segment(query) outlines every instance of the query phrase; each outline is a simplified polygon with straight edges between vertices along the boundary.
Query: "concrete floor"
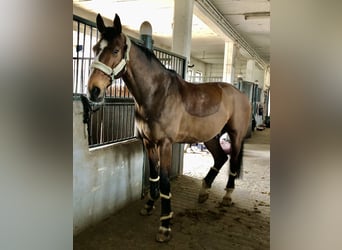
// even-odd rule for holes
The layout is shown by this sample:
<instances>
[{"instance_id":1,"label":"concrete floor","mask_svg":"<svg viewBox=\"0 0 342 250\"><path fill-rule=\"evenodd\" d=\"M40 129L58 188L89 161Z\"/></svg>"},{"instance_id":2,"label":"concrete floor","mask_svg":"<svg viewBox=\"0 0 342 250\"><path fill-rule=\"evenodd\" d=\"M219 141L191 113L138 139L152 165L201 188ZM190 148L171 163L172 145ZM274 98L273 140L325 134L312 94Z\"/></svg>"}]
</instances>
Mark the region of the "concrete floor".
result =
<instances>
[{"instance_id":1,"label":"concrete floor","mask_svg":"<svg viewBox=\"0 0 342 250\"><path fill-rule=\"evenodd\" d=\"M172 206L174 213L172 224L173 239L167 243L157 243L154 239L159 223L160 202L156 202L156 210L153 215L146 217L139 216L139 212L145 201L137 201L95 226L91 227L74 237L74 249L185 249L270 249L270 128L263 131L255 131L252 137L246 141L244 153L244 162L243 179L236 181L236 188L233 194L233 207L221 207L220 202L224 194L224 189L227 180L228 164L223 167L214 182L209 199L203 204L197 204L197 195L203 178L212 164L212 157L207 152L195 153L186 153L184 157L184 175L178 177L171 182L172 195Z\"/></svg>"}]
</instances>

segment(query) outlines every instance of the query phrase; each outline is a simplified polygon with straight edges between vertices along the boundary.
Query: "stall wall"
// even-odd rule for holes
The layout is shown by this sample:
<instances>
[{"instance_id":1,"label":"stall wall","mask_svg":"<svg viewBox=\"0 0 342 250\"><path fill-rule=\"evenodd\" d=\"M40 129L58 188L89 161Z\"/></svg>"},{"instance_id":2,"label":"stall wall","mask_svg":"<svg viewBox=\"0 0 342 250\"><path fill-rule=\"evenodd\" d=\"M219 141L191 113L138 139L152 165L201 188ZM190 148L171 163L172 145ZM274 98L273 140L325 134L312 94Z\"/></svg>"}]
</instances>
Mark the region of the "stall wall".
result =
<instances>
[{"instance_id":1,"label":"stall wall","mask_svg":"<svg viewBox=\"0 0 342 250\"><path fill-rule=\"evenodd\" d=\"M132 140L100 148L89 150L88 143L83 122L83 108L80 101L73 101L73 187L74 235L91 225L97 223L125 206L131 202L141 198L143 177L143 150L141 140Z\"/></svg>"}]
</instances>

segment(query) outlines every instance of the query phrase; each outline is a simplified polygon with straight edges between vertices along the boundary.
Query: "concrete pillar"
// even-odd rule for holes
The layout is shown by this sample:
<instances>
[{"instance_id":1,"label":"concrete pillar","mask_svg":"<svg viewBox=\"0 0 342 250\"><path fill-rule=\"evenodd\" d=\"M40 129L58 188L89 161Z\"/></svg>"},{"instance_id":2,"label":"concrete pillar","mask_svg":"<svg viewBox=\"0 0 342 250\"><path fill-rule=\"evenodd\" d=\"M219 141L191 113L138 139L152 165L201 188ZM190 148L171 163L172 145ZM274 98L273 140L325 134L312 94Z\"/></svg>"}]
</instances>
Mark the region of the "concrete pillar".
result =
<instances>
[{"instance_id":1,"label":"concrete pillar","mask_svg":"<svg viewBox=\"0 0 342 250\"><path fill-rule=\"evenodd\" d=\"M223 72L223 82L227 82L228 83L233 84L234 78L234 64L236 52L236 47L232 41L228 41L226 42L225 43L224 57Z\"/></svg>"},{"instance_id":2,"label":"concrete pillar","mask_svg":"<svg viewBox=\"0 0 342 250\"><path fill-rule=\"evenodd\" d=\"M251 59L248 59L246 69L246 78L244 80L251 82L254 82L255 81L254 77L254 73L256 65L255 64L255 60Z\"/></svg>"},{"instance_id":3,"label":"concrete pillar","mask_svg":"<svg viewBox=\"0 0 342 250\"><path fill-rule=\"evenodd\" d=\"M174 10L173 25L172 46L171 50L175 53L186 57L185 68L185 75L184 79L187 79L187 66L190 61L191 51L192 25L193 10L194 4L194 0L174 0ZM179 166L178 174L183 174L183 164L184 148L184 144L173 144L173 156L172 161L173 166Z\"/></svg>"},{"instance_id":4,"label":"concrete pillar","mask_svg":"<svg viewBox=\"0 0 342 250\"><path fill-rule=\"evenodd\" d=\"M270 69L271 68L267 67L266 68L264 71L264 84L263 88L266 89L268 89L270 86Z\"/></svg>"},{"instance_id":5,"label":"concrete pillar","mask_svg":"<svg viewBox=\"0 0 342 250\"><path fill-rule=\"evenodd\" d=\"M194 0L175 0L174 3L173 33L172 44L172 51L178 54L182 55L186 57L188 63L190 60L191 45L192 29L192 22L193 12Z\"/></svg>"}]
</instances>

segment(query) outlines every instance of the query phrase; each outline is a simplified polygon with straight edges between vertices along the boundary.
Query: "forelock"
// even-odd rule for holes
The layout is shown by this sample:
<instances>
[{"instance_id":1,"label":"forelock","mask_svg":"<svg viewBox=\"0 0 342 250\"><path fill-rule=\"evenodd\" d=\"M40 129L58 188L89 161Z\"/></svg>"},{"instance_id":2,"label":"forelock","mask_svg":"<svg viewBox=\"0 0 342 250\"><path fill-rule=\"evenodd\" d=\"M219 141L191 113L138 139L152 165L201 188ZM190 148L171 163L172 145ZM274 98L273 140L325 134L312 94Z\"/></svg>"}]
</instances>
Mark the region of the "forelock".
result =
<instances>
[{"instance_id":1,"label":"forelock","mask_svg":"<svg viewBox=\"0 0 342 250\"><path fill-rule=\"evenodd\" d=\"M112 27L106 27L105 30L102 35L103 39L108 40L106 41L111 42L112 40L120 35L121 34L117 32L117 30Z\"/></svg>"}]
</instances>

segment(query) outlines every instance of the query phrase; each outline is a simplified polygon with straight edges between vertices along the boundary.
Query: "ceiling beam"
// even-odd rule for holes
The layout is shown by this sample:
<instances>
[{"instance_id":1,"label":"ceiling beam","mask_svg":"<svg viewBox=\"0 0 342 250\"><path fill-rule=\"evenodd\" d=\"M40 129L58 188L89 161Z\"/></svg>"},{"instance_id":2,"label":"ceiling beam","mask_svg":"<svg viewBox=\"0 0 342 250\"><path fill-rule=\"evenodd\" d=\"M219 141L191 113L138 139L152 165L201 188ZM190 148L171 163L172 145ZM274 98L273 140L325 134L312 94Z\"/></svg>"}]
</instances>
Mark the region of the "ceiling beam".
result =
<instances>
[{"instance_id":1,"label":"ceiling beam","mask_svg":"<svg viewBox=\"0 0 342 250\"><path fill-rule=\"evenodd\" d=\"M234 28L222 14L218 10L209 0L195 0L195 6L194 10L198 12L199 11L204 15L210 19L211 23L218 27L220 31L219 34L223 34L239 44L242 48L246 50L257 63L264 69L265 69L267 65L264 61L252 47L248 43Z\"/></svg>"}]
</instances>

